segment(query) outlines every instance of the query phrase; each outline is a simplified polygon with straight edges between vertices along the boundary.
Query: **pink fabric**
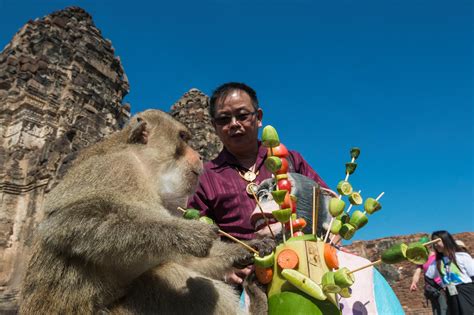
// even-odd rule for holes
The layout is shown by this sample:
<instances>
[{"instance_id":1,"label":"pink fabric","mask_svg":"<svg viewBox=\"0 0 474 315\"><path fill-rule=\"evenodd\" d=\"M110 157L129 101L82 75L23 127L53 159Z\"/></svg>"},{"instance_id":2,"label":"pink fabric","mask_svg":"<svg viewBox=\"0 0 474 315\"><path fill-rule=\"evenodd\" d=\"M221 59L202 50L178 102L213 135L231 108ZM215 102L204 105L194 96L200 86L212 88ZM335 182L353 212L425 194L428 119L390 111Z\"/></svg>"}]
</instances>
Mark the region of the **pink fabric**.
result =
<instances>
[{"instance_id":1,"label":"pink fabric","mask_svg":"<svg viewBox=\"0 0 474 315\"><path fill-rule=\"evenodd\" d=\"M428 269L431 264L436 264L436 254L432 253L429 257L427 261L427 262L422 265L423 271L426 275L426 273ZM439 276L434 279L434 280L437 284L441 284L441 279Z\"/></svg>"},{"instance_id":2,"label":"pink fabric","mask_svg":"<svg viewBox=\"0 0 474 315\"><path fill-rule=\"evenodd\" d=\"M247 195L245 188L248 183L241 178L237 169L241 168L234 156L224 149L217 158L204 164L204 173L200 176L199 185L195 194L188 203L188 208L195 208L201 210L201 214L213 218L222 230L240 239L250 239L254 238L254 228L250 221L250 217L255 208L256 204L252 196ZM323 187L328 188L326 184L319 176L309 165L300 154L294 151L289 151L293 158L294 171L313 179ZM267 153L267 148L259 143L259 149L256 164L256 168L259 172L255 182L258 184L272 175L265 167L264 163Z\"/></svg>"}]
</instances>

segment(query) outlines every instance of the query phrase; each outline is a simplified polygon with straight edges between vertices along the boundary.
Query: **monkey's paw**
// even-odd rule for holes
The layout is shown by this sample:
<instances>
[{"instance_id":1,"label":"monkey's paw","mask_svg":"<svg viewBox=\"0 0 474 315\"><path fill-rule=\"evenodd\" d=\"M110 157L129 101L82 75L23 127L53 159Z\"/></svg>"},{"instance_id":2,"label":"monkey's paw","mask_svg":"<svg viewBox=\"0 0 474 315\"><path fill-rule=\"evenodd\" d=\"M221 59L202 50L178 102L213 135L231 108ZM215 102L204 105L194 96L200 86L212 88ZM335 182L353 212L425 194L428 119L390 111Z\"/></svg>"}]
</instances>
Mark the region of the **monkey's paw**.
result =
<instances>
[{"instance_id":1,"label":"monkey's paw","mask_svg":"<svg viewBox=\"0 0 474 315\"><path fill-rule=\"evenodd\" d=\"M208 255L211 248L213 244L218 237L218 231L219 229L216 225L212 224L203 223L198 221L191 221L192 225L192 229L187 233L190 233L186 236L187 240L182 249L185 253L190 254L194 256L200 257L204 257Z\"/></svg>"},{"instance_id":2,"label":"monkey's paw","mask_svg":"<svg viewBox=\"0 0 474 315\"><path fill-rule=\"evenodd\" d=\"M248 242L248 245L252 247L258 251L260 257L263 257L267 255L271 254L271 252L275 250L276 244L275 240L269 237L266 237L262 239L255 239Z\"/></svg>"}]
</instances>

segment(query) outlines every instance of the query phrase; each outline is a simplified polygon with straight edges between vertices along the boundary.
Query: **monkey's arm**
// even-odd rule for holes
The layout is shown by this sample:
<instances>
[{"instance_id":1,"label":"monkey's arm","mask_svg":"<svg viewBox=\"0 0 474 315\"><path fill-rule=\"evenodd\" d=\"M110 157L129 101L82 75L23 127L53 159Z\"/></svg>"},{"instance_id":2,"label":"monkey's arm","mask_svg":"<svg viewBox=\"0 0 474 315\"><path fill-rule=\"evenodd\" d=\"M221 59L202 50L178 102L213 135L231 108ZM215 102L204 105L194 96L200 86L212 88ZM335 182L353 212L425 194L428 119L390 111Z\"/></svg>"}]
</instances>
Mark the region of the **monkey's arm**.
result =
<instances>
[{"instance_id":1,"label":"monkey's arm","mask_svg":"<svg viewBox=\"0 0 474 315\"><path fill-rule=\"evenodd\" d=\"M237 265L243 267L253 263L254 253L239 244L219 241L215 241L208 256L204 258L193 258L185 260L184 265L203 274L216 279L223 279L224 275L233 267ZM254 248L262 254L260 255L268 255L275 247L275 242L269 238L247 241L248 245Z\"/></svg>"},{"instance_id":2,"label":"monkey's arm","mask_svg":"<svg viewBox=\"0 0 474 315\"><path fill-rule=\"evenodd\" d=\"M202 257L207 255L213 243L217 236L215 227L198 221L167 217L161 218L152 218L148 215L141 217L123 206L112 205L108 202L95 200L54 211L41 225L40 234L44 246L51 250L63 253L71 257L76 257L97 265L113 266L119 269L127 269L136 266L153 266L173 258L177 253L186 254Z\"/></svg>"}]
</instances>

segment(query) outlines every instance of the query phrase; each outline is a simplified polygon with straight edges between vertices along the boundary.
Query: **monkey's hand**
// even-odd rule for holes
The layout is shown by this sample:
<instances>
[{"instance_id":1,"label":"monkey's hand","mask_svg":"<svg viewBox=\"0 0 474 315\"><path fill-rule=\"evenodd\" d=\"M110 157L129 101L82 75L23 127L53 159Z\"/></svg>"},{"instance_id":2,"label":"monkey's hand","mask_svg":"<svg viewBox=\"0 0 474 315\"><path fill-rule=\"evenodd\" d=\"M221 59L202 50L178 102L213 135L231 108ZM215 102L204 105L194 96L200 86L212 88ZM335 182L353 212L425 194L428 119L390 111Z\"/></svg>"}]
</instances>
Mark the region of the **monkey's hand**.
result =
<instances>
[{"instance_id":1,"label":"monkey's hand","mask_svg":"<svg viewBox=\"0 0 474 315\"><path fill-rule=\"evenodd\" d=\"M199 257L204 257L208 255L213 244L218 237L218 232L219 228L213 224L209 224L198 221L192 220L183 221L187 223L187 228L189 228L186 232L186 234L182 236L177 244L178 250L184 254L188 254Z\"/></svg>"},{"instance_id":2,"label":"monkey's hand","mask_svg":"<svg viewBox=\"0 0 474 315\"><path fill-rule=\"evenodd\" d=\"M249 246L255 249L259 252L259 256L262 257L268 255L275 249L276 245L275 241L271 237L266 237L261 239L256 239L246 242ZM234 263L235 267L241 268L253 263L254 259L254 254L248 251L238 258Z\"/></svg>"}]
</instances>

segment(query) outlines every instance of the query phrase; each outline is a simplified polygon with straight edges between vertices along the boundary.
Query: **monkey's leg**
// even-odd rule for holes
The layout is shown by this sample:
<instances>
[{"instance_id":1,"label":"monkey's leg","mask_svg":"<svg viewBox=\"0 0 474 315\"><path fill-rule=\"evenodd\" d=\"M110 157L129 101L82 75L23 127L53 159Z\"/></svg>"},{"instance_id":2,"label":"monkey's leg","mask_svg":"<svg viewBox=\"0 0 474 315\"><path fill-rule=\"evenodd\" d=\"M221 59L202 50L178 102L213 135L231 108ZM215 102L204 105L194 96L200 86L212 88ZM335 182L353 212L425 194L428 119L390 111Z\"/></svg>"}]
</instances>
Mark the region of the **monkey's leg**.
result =
<instances>
[{"instance_id":1,"label":"monkey's leg","mask_svg":"<svg viewBox=\"0 0 474 315\"><path fill-rule=\"evenodd\" d=\"M231 287L220 281L213 280L185 267L175 263L167 263L144 274L140 278L133 282L125 298L115 305L111 310L111 314L124 314L128 313L141 314L204 315L215 314L241 314L244 312L239 309L239 298L236 293Z\"/></svg>"}]
</instances>

